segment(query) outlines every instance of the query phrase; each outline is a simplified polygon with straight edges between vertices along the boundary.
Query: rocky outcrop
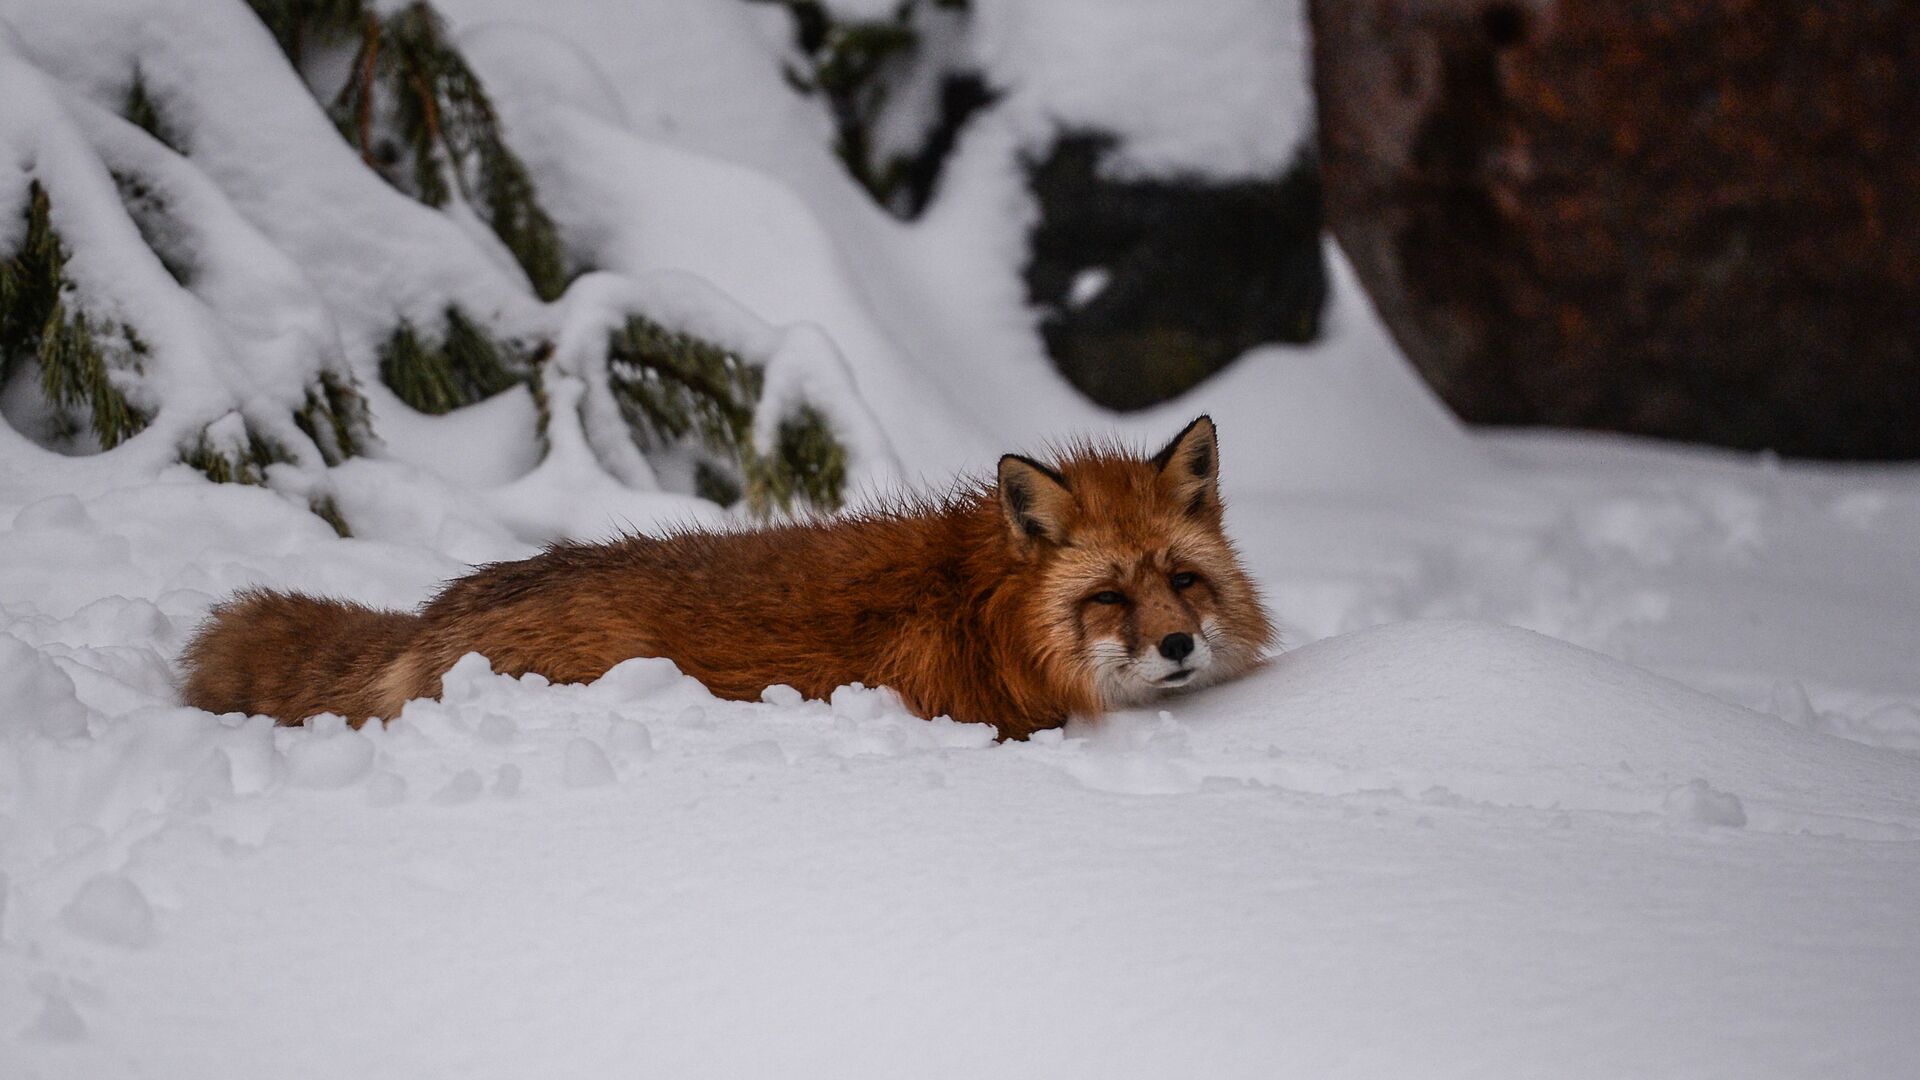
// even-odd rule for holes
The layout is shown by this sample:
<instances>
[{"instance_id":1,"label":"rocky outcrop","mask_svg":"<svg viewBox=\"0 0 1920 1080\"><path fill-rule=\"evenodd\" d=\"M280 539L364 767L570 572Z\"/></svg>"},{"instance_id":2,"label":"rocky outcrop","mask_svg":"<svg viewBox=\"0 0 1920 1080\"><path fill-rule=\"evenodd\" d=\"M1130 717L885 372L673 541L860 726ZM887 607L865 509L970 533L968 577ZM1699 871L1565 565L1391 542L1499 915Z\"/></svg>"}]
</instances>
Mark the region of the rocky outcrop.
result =
<instances>
[{"instance_id":1,"label":"rocky outcrop","mask_svg":"<svg viewBox=\"0 0 1920 1080\"><path fill-rule=\"evenodd\" d=\"M1920 121L1920 92L1910 76L1920 58L1920 22L1904 4L1798 5L1719 0L1314 0L1315 81L1327 218L1402 348L1452 406L1470 421L1605 428L1804 456L1920 457Z\"/></svg>"}]
</instances>

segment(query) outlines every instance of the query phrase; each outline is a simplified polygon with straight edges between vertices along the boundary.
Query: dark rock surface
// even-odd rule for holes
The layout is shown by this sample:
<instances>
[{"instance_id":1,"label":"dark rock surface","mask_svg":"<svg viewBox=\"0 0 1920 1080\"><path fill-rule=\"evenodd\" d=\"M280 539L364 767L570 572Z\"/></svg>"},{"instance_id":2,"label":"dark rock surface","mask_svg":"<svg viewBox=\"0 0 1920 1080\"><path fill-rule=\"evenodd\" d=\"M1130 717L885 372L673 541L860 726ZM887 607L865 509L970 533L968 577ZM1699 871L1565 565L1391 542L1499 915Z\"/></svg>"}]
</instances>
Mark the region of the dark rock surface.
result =
<instances>
[{"instance_id":1,"label":"dark rock surface","mask_svg":"<svg viewBox=\"0 0 1920 1080\"><path fill-rule=\"evenodd\" d=\"M1049 354L1068 379L1095 401L1119 410L1142 408L1180 394L1257 344L1310 342L1317 336L1326 287L1320 244L1321 221L1318 183L1311 160L1302 160L1281 177L1223 183L1191 177L1112 178L1101 169L1114 144L1110 137L1072 132L1059 137L1043 160L1030 163L1030 181L1041 211L1026 272L1029 299L1042 313L1041 328Z\"/></svg>"},{"instance_id":2,"label":"dark rock surface","mask_svg":"<svg viewBox=\"0 0 1920 1080\"><path fill-rule=\"evenodd\" d=\"M1605 428L1809 456L1920 457L1920 79L1920 11L1910 3L1789 4L1750 0L1312 0L1322 173L1329 222L1397 340L1448 402L1469 421Z\"/></svg>"}]
</instances>

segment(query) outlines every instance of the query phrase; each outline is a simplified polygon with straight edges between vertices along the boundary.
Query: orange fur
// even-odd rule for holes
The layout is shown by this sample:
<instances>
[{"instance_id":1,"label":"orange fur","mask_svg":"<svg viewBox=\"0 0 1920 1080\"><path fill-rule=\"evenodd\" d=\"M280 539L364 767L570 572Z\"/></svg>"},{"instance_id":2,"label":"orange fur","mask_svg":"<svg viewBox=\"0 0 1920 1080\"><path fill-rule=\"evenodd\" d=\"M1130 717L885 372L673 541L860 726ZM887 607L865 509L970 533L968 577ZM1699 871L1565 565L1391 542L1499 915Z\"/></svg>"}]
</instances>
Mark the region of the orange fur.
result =
<instances>
[{"instance_id":1,"label":"orange fur","mask_svg":"<svg viewBox=\"0 0 1920 1080\"><path fill-rule=\"evenodd\" d=\"M251 590L218 607L183 654L185 702L214 711L265 713L291 724L321 712L340 713L354 723L397 715L405 700L438 694L441 674L469 650L482 653L504 674L539 673L557 682L588 682L631 656L665 656L724 698L753 700L770 684L785 683L814 698L852 681L893 688L917 714L988 723L1014 739L1153 694L1179 679L1191 686L1235 675L1256 662L1273 635L1257 594L1222 531L1213 427L1204 416L1153 459L1086 445L1071 448L1053 469L1013 455L1002 459L998 480L946 498L744 532L681 531L659 538L635 536L603 544L559 543L531 559L486 566L449 584L416 614L381 612L337 601ZM1174 663L1163 643L1189 634L1207 669L1143 682Z\"/></svg>"}]
</instances>

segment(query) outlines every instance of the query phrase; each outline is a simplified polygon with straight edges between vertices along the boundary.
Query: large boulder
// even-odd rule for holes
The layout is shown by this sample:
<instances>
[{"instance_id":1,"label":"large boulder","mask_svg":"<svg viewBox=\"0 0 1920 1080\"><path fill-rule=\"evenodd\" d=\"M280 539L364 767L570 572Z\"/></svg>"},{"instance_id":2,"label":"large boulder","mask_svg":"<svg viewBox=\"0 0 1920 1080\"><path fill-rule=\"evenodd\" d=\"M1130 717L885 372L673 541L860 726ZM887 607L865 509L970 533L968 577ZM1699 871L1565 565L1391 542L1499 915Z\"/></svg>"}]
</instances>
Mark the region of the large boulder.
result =
<instances>
[{"instance_id":1,"label":"large boulder","mask_svg":"<svg viewBox=\"0 0 1920 1080\"><path fill-rule=\"evenodd\" d=\"M1920 58L1920 22L1906 4L1769 4L1730 0L1314 0L1310 9L1327 218L1400 345L1450 404L1470 421L1607 428L1802 456L1920 457L1920 91L1910 76Z\"/></svg>"}]
</instances>

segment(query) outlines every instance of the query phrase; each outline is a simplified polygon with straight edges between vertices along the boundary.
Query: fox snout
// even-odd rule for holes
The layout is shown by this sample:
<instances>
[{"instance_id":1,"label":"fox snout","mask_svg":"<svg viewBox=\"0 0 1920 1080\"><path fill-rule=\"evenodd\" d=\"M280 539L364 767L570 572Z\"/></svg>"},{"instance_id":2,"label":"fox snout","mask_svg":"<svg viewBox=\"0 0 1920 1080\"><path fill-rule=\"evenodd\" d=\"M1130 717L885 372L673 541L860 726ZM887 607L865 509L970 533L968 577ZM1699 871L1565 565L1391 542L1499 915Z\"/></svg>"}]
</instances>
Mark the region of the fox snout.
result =
<instances>
[{"instance_id":1,"label":"fox snout","mask_svg":"<svg viewBox=\"0 0 1920 1080\"><path fill-rule=\"evenodd\" d=\"M1229 674L1219 662L1222 656L1222 632L1217 621L1208 617L1191 626L1129 635L1123 633L1090 642L1086 653L1103 698L1111 706L1138 704L1170 691L1189 689L1213 683Z\"/></svg>"},{"instance_id":2,"label":"fox snout","mask_svg":"<svg viewBox=\"0 0 1920 1080\"><path fill-rule=\"evenodd\" d=\"M1122 700L1139 701L1163 691L1197 685L1204 681L1215 661L1215 652L1207 627L1203 624L1192 631L1176 630L1165 633L1155 641L1150 640L1129 657L1127 662L1112 681Z\"/></svg>"}]
</instances>

